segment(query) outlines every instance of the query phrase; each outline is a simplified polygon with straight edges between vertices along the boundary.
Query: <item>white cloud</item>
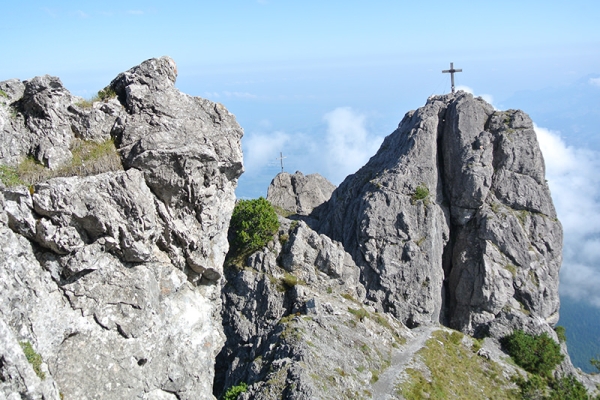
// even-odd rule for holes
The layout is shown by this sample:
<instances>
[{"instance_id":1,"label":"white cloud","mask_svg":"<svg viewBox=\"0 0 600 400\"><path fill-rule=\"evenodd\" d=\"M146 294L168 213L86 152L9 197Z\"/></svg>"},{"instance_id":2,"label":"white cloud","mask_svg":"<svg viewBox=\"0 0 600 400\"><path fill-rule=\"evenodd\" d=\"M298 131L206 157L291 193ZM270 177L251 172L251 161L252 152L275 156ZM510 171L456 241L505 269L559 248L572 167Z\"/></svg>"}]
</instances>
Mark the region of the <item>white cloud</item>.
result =
<instances>
[{"instance_id":1,"label":"white cloud","mask_svg":"<svg viewBox=\"0 0 600 400\"><path fill-rule=\"evenodd\" d=\"M263 168L273 164L280 151L285 151L287 145L291 139L291 135L278 131L270 134L256 133L245 136L243 143L245 173L249 175L255 174L259 174Z\"/></svg>"},{"instance_id":2,"label":"white cloud","mask_svg":"<svg viewBox=\"0 0 600 400\"><path fill-rule=\"evenodd\" d=\"M330 180L335 184L339 184L347 175L356 171L366 163L370 157L374 155L383 141L383 137L370 135L365 126L366 117L353 111L353 109L341 107L325 114L324 118L327 123L326 144L324 151L325 163L327 170L325 172Z\"/></svg>"},{"instance_id":3,"label":"white cloud","mask_svg":"<svg viewBox=\"0 0 600 400\"><path fill-rule=\"evenodd\" d=\"M145 13L144 11L140 10L129 10L128 9L127 14L132 15L144 15Z\"/></svg>"},{"instance_id":4,"label":"white cloud","mask_svg":"<svg viewBox=\"0 0 600 400\"><path fill-rule=\"evenodd\" d=\"M600 173L600 152L567 146L557 133L535 126L535 129L546 164L546 174L556 209L564 230L563 265L561 271L561 294L580 300L588 301L600 308Z\"/></svg>"},{"instance_id":5,"label":"white cloud","mask_svg":"<svg viewBox=\"0 0 600 400\"><path fill-rule=\"evenodd\" d=\"M485 94L477 95L475 94L473 89L467 86L463 85L458 85L457 87L456 85L456 90L461 90L471 94L477 97L480 97L488 103L492 105L493 105L493 96L489 94Z\"/></svg>"},{"instance_id":6,"label":"white cloud","mask_svg":"<svg viewBox=\"0 0 600 400\"><path fill-rule=\"evenodd\" d=\"M366 127L367 117L348 108L337 108L323 115L325 125L311 133L301 132L288 133L280 131L272 131L272 123L266 119L260 122L262 132L247 132L242 141L244 155L245 173L241 181L243 185L269 181L280 171L280 163L277 159L282 151L284 158L284 170L290 173L300 171L305 174L318 173L337 185L348 175L355 172L367 162L369 158L375 154L384 138L369 133Z\"/></svg>"},{"instance_id":7,"label":"white cloud","mask_svg":"<svg viewBox=\"0 0 600 400\"><path fill-rule=\"evenodd\" d=\"M600 78L590 78L589 81L590 84L594 86L599 86L600 88Z\"/></svg>"}]
</instances>

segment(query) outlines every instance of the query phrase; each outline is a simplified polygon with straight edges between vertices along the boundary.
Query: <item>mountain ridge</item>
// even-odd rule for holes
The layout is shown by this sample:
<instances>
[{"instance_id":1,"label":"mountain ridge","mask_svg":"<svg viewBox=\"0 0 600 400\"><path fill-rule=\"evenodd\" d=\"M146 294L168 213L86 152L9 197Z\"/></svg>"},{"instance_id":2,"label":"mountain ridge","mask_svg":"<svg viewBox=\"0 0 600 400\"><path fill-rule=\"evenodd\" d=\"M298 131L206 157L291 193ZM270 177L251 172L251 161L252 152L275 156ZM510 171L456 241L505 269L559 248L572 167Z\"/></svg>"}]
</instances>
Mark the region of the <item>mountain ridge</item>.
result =
<instances>
[{"instance_id":1,"label":"mountain ridge","mask_svg":"<svg viewBox=\"0 0 600 400\"><path fill-rule=\"evenodd\" d=\"M0 239L0 336L6 345L0 351L0 394L7 398L73 398L212 399L238 387L240 399L401 398L432 383L441 370L427 358L433 353L442 355L457 385L447 383L449 396L486 389L484 397L513 396L519 388L510 376L528 376L524 370L507 362L499 340L517 328L559 340L553 328L558 318L558 277L562 234L545 181L543 161L528 116L519 110L500 111L464 92L430 97L423 108L409 112L368 163L336 188L318 175L282 174L275 178L267 198L288 213L278 218L280 227L265 247L238 259L229 258L228 228L235 202L235 187L244 167L240 142L244 131L223 105L181 93L175 87L178 66L167 56L146 61L118 75L91 104L71 95L56 76L0 82L0 161L3 178L18 176L1 186ZM101 171L85 169L75 144L99 145L108 141L119 163ZM594 391L596 381L574 369L567 356L555 374L576 376ZM18 174L25 163L40 173L33 182L22 182ZM470 386L454 357L461 355L477 381Z\"/></svg>"}]
</instances>

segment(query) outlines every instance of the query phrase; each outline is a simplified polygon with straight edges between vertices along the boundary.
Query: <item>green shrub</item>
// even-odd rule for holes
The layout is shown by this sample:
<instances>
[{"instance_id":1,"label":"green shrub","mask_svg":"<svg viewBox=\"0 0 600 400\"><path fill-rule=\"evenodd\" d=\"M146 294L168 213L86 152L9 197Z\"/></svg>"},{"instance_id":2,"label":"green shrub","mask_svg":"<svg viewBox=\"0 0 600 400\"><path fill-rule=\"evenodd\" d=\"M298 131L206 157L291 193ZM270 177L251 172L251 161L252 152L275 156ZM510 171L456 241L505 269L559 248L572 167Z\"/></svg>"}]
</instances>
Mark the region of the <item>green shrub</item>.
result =
<instances>
[{"instance_id":1,"label":"green shrub","mask_svg":"<svg viewBox=\"0 0 600 400\"><path fill-rule=\"evenodd\" d=\"M600 372L600 357L596 356L596 357L591 358L589 362L594 367Z\"/></svg>"},{"instance_id":2,"label":"green shrub","mask_svg":"<svg viewBox=\"0 0 600 400\"><path fill-rule=\"evenodd\" d=\"M546 399L549 391L549 388L545 379L537 375L530 374L527 379L526 379L519 375L515 376L513 380L519 388L519 394L522 399Z\"/></svg>"},{"instance_id":3,"label":"green shrub","mask_svg":"<svg viewBox=\"0 0 600 400\"><path fill-rule=\"evenodd\" d=\"M572 374L568 376L564 376L558 379L551 380L550 387L553 389L549 398L553 400L586 400L590 398L584 385L576 379Z\"/></svg>"},{"instance_id":4,"label":"green shrub","mask_svg":"<svg viewBox=\"0 0 600 400\"><path fill-rule=\"evenodd\" d=\"M565 343L567 340L566 335L566 331L565 327L561 326L556 326L554 329L558 337L560 343Z\"/></svg>"},{"instance_id":5,"label":"green shrub","mask_svg":"<svg viewBox=\"0 0 600 400\"><path fill-rule=\"evenodd\" d=\"M223 400L236 400L240 394L246 392L249 386L245 383L243 382L235 386L230 387L225 393L222 397Z\"/></svg>"},{"instance_id":6,"label":"green shrub","mask_svg":"<svg viewBox=\"0 0 600 400\"><path fill-rule=\"evenodd\" d=\"M232 238L232 243L238 252L252 252L261 249L272 239L279 228L279 222L274 209L270 203L262 197L258 199L248 200L239 200L235 206L232 216L230 226L230 235Z\"/></svg>"},{"instance_id":7,"label":"green shrub","mask_svg":"<svg viewBox=\"0 0 600 400\"><path fill-rule=\"evenodd\" d=\"M26 341L19 343L28 361L32 366L35 372L40 379L45 379L45 374L41 369L42 359L41 355L35 352L30 342Z\"/></svg>"},{"instance_id":8,"label":"green shrub","mask_svg":"<svg viewBox=\"0 0 600 400\"><path fill-rule=\"evenodd\" d=\"M556 366L562 361L564 357L560 352L560 345L553 340L546 332L539 335L530 335L521 330L517 330L502 339L502 344L516 363L527 371L544 377L549 377Z\"/></svg>"},{"instance_id":9,"label":"green shrub","mask_svg":"<svg viewBox=\"0 0 600 400\"><path fill-rule=\"evenodd\" d=\"M2 97L9 98L8 94L2 90L0 90L0 97Z\"/></svg>"},{"instance_id":10,"label":"green shrub","mask_svg":"<svg viewBox=\"0 0 600 400\"><path fill-rule=\"evenodd\" d=\"M429 195L429 190L425 184L420 184L415 190L411 198L413 202L427 199Z\"/></svg>"},{"instance_id":11,"label":"green shrub","mask_svg":"<svg viewBox=\"0 0 600 400\"><path fill-rule=\"evenodd\" d=\"M118 95L117 94L113 88L107 86L103 89L99 91L95 97L97 100L102 101L106 101L110 99L114 98Z\"/></svg>"}]
</instances>

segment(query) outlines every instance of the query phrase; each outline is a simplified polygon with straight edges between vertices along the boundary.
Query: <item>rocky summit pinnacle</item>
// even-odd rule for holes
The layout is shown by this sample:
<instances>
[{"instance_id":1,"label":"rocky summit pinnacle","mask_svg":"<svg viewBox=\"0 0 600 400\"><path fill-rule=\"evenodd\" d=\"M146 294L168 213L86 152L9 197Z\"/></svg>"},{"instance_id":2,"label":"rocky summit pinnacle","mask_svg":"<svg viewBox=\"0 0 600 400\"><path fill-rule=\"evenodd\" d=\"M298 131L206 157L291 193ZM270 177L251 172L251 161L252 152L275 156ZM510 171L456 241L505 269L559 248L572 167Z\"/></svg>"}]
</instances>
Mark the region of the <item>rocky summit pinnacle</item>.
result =
<instances>
[{"instance_id":1,"label":"rocky summit pinnacle","mask_svg":"<svg viewBox=\"0 0 600 400\"><path fill-rule=\"evenodd\" d=\"M410 327L438 321L469 334L503 336L513 329L526 327L533 331L546 331L558 321L558 274L561 262L562 232L544 176L544 163L531 120L521 111L498 111L481 99L460 91L455 94L430 97L424 107L406 114L396 131L386 138L376 155L363 167L344 181L333 193L331 199L313 212L319 231L342 243L361 269L361 279L367 290L367 298L379 309L393 313Z\"/></svg>"}]
</instances>

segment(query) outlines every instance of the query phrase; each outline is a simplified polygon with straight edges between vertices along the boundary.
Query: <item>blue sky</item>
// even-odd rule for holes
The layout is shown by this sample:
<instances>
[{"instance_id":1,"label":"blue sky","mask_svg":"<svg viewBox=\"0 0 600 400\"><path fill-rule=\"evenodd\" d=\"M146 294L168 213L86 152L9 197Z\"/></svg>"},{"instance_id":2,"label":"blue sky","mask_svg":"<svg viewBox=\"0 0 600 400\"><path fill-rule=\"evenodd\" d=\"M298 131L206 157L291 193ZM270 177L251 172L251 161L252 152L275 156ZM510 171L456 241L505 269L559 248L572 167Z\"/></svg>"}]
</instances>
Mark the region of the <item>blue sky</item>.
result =
<instances>
[{"instance_id":1,"label":"blue sky","mask_svg":"<svg viewBox=\"0 0 600 400\"><path fill-rule=\"evenodd\" d=\"M320 173L336 184L360 167L375 152L382 138L393 131L406 112L424 104L428 96L450 91L449 75L440 73L452 62L464 71L456 75L456 84L488 99L499 109L521 108L537 122L548 166L548 176L561 220L565 227L565 257L561 286L562 294L600 307L600 198L599 161L600 91L600 1L540 1L351 1L283 1L275 0L221 1L45 1L5 2L2 6L0 80L12 78L28 79L41 74L57 75L72 93L88 98L109 83L117 74L149 58L168 54L178 63L178 89L222 103L236 115L246 134L243 140L246 172L239 181L239 197L265 196L268 183L280 169L276 157L283 151L287 172Z\"/></svg>"}]
</instances>

